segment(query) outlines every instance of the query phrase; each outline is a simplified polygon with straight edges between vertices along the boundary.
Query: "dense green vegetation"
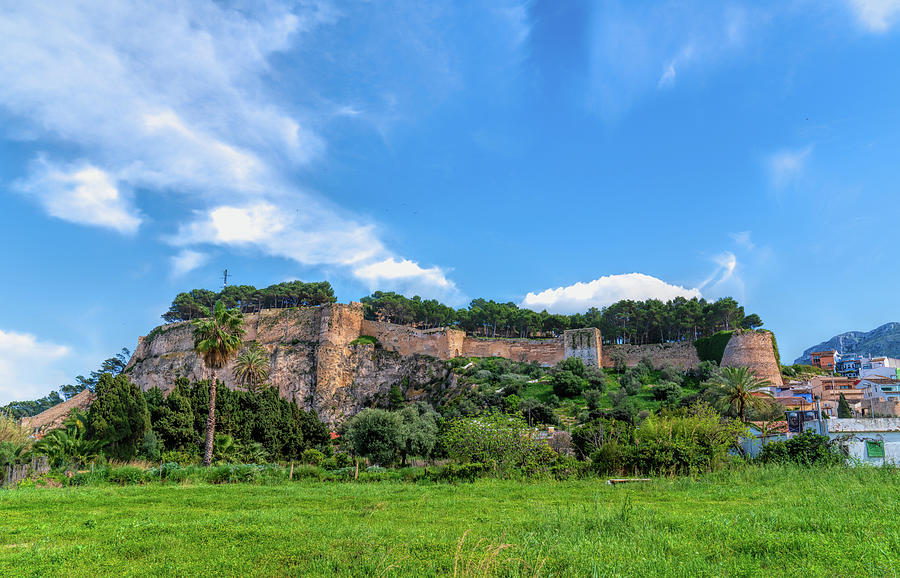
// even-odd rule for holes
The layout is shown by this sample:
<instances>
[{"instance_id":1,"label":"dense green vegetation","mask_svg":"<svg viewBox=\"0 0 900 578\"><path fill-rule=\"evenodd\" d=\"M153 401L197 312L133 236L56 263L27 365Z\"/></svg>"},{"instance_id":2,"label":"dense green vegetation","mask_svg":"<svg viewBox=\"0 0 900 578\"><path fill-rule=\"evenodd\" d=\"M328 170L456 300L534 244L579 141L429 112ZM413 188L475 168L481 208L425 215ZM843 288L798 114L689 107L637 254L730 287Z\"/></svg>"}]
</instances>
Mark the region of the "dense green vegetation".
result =
<instances>
[{"instance_id":1,"label":"dense green vegetation","mask_svg":"<svg viewBox=\"0 0 900 578\"><path fill-rule=\"evenodd\" d=\"M222 291L216 292L204 289L196 289L178 294L167 312L161 316L166 322L185 321L205 317L205 310L212 309L216 301L222 301L226 308L237 308L246 313L266 309L322 305L336 301L333 289L329 282L312 282L292 281L272 285L262 289L258 289L251 285L236 285L226 286Z\"/></svg>"},{"instance_id":2,"label":"dense green vegetation","mask_svg":"<svg viewBox=\"0 0 900 578\"><path fill-rule=\"evenodd\" d=\"M0 494L0 575L293 575L624 576L830 576L893 575L900 565L899 478L893 470L869 468L809 470L795 467L752 467L691 478L659 479L647 484L609 486L597 480L527 483L516 480L480 480L470 484L380 482L362 483L286 482L277 478L261 479L257 485L209 485L205 483L165 482L139 486L48 489L33 488Z\"/></svg>"},{"instance_id":3,"label":"dense green vegetation","mask_svg":"<svg viewBox=\"0 0 900 578\"><path fill-rule=\"evenodd\" d=\"M74 384L68 384L60 386L58 391L54 391L44 397L37 400L19 401L12 402L0 408L0 412L15 417L23 417L36 415L68 399L86 389L94 390L102 375L107 374L117 375L123 372L132 353L126 348L122 348L121 352L103 361L97 370L91 372L87 378L82 375L76 376Z\"/></svg>"},{"instance_id":4,"label":"dense green vegetation","mask_svg":"<svg viewBox=\"0 0 900 578\"><path fill-rule=\"evenodd\" d=\"M556 335L567 329L593 327L600 329L604 342L643 344L693 340L714 334L718 331L760 327L763 321L755 314L745 315L744 308L729 296L710 303L703 299L686 299L680 297L667 302L652 299L645 301L624 300L601 309L591 308L587 312L571 315L551 314L545 311L539 313L518 307L514 302L502 303L479 298L472 301L467 308L455 310L434 300L424 300L417 296L409 298L396 293L378 291L360 300L365 306L366 318L422 327L455 326L473 335L488 337L546 337Z\"/></svg>"}]
</instances>

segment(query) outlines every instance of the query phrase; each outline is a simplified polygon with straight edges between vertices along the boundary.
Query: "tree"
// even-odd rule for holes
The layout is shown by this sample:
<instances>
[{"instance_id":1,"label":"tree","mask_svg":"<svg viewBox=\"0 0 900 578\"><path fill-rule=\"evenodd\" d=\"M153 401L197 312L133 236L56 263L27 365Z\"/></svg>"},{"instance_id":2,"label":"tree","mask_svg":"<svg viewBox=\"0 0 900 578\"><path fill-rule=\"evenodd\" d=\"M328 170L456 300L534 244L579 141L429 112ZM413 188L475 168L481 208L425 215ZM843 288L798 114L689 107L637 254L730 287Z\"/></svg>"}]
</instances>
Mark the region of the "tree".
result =
<instances>
[{"instance_id":1,"label":"tree","mask_svg":"<svg viewBox=\"0 0 900 578\"><path fill-rule=\"evenodd\" d=\"M366 409L352 418L343 436L350 445L354 454L371 459L374 463L385 466L392 464L397 456L401 441L400 420L397 414L382 409Z\"/></svg>"},{"instance_id":2,"label":"tree","mask_svg":"<svg viewBox=\"0 0 900 578\"><path fill-rule=\"evenodd\" d=\"M197 436L194 426L194 413L190 398L183 393L184 385L177 385L166 399L160 411L160 418L153 423L153 427L159 434L167 448L180 450L197 443Z\"/></svg>"},{"instance_id":3,"label":"tree","mask_svg":"<svg viewBox=\"0 0 900 578\"><path fill-rule=\"evenodd\" d=\"M428 459L432 454L437 441L439 415L426 403L419 402L406 407L397 413L399 420L399 451L401 458L401 465L406 466L407 456L418 456Z\"/></svg>"},{"instance_id":4,"label":"tree","mask_svg":"<svg viewBox=\"0 0 900 578\"><path fill-rule=\"evenodd\" d=\"M243 350L236 359L233 375L237 383L245 387L252 392L256 392L261 384L265 382L269 376L270 359L267 353L256 341L251 346Z\"/></svg>"},{"instance_id":5,"label":"tree","mask_svg":"<svg viewBox=\"0 0 900 578\"><path fill-rule=\"evenodd\" d=\"M103 373L100 377L96 387L97 398L90 407L87 420L89 438L104 443L107 457L124 460L133 458L143 442L145 434L150 430L150 417L146 402L141 390L124 375L113 376L109 373Z\"/></svg>"},{"instance_id":6,"label":"tree","mask_svg":"<svg viewBox=\"0 0 900 578\"><path fill-rule=\"evenodd\" d=\"M221 301L217 301L212 312L207 309L204 310L206 317L193 321L194 333L194 349L203 360L204 367L211 373L210 380L209 407L206 428L204 459L204 466L210 466L212 459L215 424L215 404L217 373L234 355L242 346L243 326L243 315L237 309L227 309Z\"/></svg>"},{"instance_id":7,"label":"tree","mask_svg":"<svg viewBox=\"0 0 900 578\"><path fill-rule=\"evenodd\" d=\"M772 385L769 381L758 378L746 367L725 367L720 369L720 374L713 383L714 391L720 402L730 407L736 407L740 420L745 422L746 410L747 406L757 407L763 403L766 397L771 398L771 394L763 389Z\"/></svg>"},{"instance_id":8,"label":"tree","mask_svg":"<svg viewBox=\"0 0 900 578\"><path fill-rule=\"evenodd\" d=\"M838 411L838 418L852 418L852 410L849 403L842 392L839 396Z\"/></svg>"}]
</instances>

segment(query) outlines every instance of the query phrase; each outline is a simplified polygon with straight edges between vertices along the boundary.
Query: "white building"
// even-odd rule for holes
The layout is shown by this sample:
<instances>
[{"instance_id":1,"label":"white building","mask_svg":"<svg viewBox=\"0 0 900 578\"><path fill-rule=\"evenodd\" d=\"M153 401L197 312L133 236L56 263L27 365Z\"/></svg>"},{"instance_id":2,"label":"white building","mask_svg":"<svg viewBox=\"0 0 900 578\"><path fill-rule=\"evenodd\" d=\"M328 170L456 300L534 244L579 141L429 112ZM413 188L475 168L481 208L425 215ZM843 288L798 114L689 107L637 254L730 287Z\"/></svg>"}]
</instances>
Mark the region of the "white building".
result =
<instances>
[{"instance_id":1,"label":"white building","mask_svg":"<svg viewBox=\"0 0 900 578\"><path fill-rule=\"evenodd\" d=\"M876 357L874 358L863 358L860 365L859 376L861 379L872 378L881 378L900 379L900 360L894 358L884 357Z\"/></svg>"}]
</instances>

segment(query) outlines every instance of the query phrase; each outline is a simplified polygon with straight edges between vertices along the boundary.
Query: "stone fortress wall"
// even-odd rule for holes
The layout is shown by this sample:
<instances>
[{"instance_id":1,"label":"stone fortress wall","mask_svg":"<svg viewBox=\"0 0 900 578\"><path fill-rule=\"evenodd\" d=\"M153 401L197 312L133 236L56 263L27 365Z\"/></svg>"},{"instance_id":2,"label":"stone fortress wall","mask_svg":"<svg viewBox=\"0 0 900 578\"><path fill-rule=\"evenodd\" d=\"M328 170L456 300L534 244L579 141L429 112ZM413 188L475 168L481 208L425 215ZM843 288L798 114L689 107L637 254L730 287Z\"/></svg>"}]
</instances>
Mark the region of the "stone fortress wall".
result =
<instances>
[{"instance_id":1,"label":"stone fortress wall","mask_svg":"<svg viewBox=\"0 0 900 578\"><path fill-rule=\"evenodd\" d=\"M267 310L245 316L245 342L257 341L270 355L270 382L282 396L308 409L315 409L325 421L334 422L354 413L399 382L422 383L452 379L445 366L433 360L446 360L456 357L502 357L517 361L553 365L569 357L577 357L594 367L613 367L619 358L629 367L649 357L657 367L670 365L683 370L699 366L696 350L691 342L650 345L602 345L600 330L593 328L569 330L554 339L489 339L469 337L462 331L450 328L422 330L405 326L365 320L360 302L299 309ZM165 393L174 388L175 378L184 377L194 382L206 378L201 360L193 351L192 327L188 321L156 327L147 337L142 337L126 369L131 379L144 390L159 386ZM722 365L747 365L758 375L778 384L782 383L770 336L766 333L736 332L725 351ZM217 373L227 387L235 387L232 362ZM373 336L381 346L354 342L363 335Z\"/></svg>"},{"instance_id":2,"label":"stone fortress wall","mask_svg":"<svg viewBox=\"0 0 900 578\"><path fill-rule=\"evenodd\" d=\"M766 331L743 331L737 330L732 335L724 351L721 365L727 367L737 367L742 366L750 368L757 378L768 380L772 385L780 387L783 383L780 367L775 355L772 334Z\"/></svg>"},{"instance_id":3,"label":"stone fortress wall","mask_svg":"<svg viewBox=\"0 0 900 578\"><path fill-rule=\"evenodd\" d=\"M700 361L693 342L689 341L682 342L640 345L624 344L608 344L604 346L602 363L604 368L611 368L616 366L617 361L622 360L627 367L633 367L646 357L653 361L654 367L672 366L683 371L699 367Z\"/></svg>"}]
</instances>

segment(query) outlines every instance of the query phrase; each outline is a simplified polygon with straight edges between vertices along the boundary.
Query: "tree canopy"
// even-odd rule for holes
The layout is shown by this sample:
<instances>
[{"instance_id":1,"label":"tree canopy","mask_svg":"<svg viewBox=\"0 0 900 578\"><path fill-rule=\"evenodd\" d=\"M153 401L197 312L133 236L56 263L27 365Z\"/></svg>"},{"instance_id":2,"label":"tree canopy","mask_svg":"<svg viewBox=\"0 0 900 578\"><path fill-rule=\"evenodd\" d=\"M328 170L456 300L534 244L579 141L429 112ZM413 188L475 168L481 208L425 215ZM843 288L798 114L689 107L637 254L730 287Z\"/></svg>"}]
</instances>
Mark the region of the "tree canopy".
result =
<instances>
[{"instance_id":1,"label":"tree canopy","mask_svg":"<svg viewBox=\"0 0 900 578\"><path fill-rule=\"evenodd\" d=\"M583 313L568 315L553 314L543 311L539 313L519 306L512 302L502 303L481 298L472 300L467 308L454 309L435 300L422 299L418 296L408 298L397 293L377 291L361 300L364 305L367 319L427 328L443 326L457 327L472 335L488 337L553 337L568 329L594 327L600 329L605 343L648 344L692 340L743 327L760 327L763 321L755 314L745 315L744 308L734 298L726 297L713 302L695 298L689 299L681 297L665 302L654 299L643 301L623 300L601 309L592 308Z\"/></svg>"},{"instance_id":2,"label":"tree canopy","mask_svg":"<svg viewBox=\"0 0 900 578\"><path fill-rule=\"evenodd\" d=\"M211 309L217 301L221 301L226 308L238 308L244 313L258 311L262 309L285 308L305 306L316 306L337 301L333 289L328 282L313 282L291 281L275 284L259 290L251 285L237 285L227 286L218 293L204 289L196 289L178 294L162 318L168 322L186 321L204 317L204 310Z\"/></svg>"}]
</instances>

